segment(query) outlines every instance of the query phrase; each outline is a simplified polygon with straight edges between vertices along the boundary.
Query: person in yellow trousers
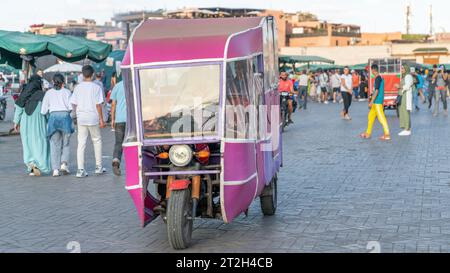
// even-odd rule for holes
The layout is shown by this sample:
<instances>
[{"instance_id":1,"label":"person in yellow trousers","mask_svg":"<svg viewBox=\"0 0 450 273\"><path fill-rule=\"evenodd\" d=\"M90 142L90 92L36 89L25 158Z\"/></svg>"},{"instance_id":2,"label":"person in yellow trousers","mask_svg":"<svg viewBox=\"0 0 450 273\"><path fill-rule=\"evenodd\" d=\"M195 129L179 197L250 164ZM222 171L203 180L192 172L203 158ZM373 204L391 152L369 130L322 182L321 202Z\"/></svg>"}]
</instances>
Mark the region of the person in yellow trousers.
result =
<instances>
[{"instance_id":1,"label":"person in yellow trousers","mask_svg":"<svg viewBox=\"0 0 450 273\"><path fill-rule=\"evenodd\" d=\"M375 78L374 86L374 90L371 98L369 103L369 107L370 111L368 117L368 126L366 132L361 134L361 138L367 139L371 138L373 126L375 119L377 118L383 127L384 135L379 140L386 141L391 140L389 128L384 112L384 108L383 104L384 100L384 80L379 73L378 65L372 65L371 69L373 74Z\"/></svg>"}]
</instances>

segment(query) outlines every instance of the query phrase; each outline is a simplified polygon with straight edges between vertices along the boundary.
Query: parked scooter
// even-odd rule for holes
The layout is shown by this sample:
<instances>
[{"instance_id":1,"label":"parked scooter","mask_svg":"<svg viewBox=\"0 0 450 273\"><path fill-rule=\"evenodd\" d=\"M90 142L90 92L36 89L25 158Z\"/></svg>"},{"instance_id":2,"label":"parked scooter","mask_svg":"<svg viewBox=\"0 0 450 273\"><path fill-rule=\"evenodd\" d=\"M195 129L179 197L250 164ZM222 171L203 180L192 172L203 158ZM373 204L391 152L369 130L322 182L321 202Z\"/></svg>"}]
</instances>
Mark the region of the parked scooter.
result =
<instances>
[{"instance_id":1,"label":"parked scooter","mask_svg":"<svg viewBox=\"0 0 450 273\"><path fill-rule=\"evenodd\" d=\"M7 103L6 97L2 96L0 98L0 120L5 120L6 115Z\"/></svg>"}]
</instances>

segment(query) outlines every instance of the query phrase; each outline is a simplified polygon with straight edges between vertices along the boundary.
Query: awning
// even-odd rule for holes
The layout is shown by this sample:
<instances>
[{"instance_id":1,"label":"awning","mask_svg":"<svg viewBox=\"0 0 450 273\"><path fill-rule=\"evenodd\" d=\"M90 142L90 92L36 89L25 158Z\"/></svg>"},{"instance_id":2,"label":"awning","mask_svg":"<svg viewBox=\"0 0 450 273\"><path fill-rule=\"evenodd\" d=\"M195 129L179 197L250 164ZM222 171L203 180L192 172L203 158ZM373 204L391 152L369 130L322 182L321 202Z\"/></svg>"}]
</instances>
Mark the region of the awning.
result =
<instances>
[{"instance_id":1,"label":"awning","mask_svg":"<svg viewBox=\"0 0 450 273\"><path fill-rule=\"evenodd\" d=\"M304 55L280 55L279 58L279 62L282 63L290 63L292 64L297 63L325 63L332 64L336 63L332 60L318 56Z\"/></svg>"},{"instance_id":2,"label":"awning","mask_svg":"<svg viewBox=\"0 0 450 273\"><path fill-rule=\"evenodd\" d=\"M67 62L76 62L87 58L95 62L100 62L107 58L112 49L112 45L101 42L73 36L59 34L46 36L12 31L4 31L0 30L0 64L8 64L16 68L21 68L22 62L21 56L27 56L36 57L48 55L53 55Z\"/></svg>"},{"instance_id":3,"label":"awning","mask_svg":"<svg viewBox=\"0 0 450 273\"><path fill-rule=\"evenodd\" d=\"M296 72L308 69L312 71L323 70L328 70L343 69L344 67L339 65L329 64L311 64L309 65L306 64L296 67Z\"/></svg>"},{"instance_id":4,"label":"awning","mask_svg":"<svg viewBox=\"0 0 450 273\"><path fill-rule=\"evenodd\" d=\"M353 70L366 70L367 66L368 68L368 63L361 63L363 64L358 64L349 66L350 69Z\"/></svg>"},{"instance_id":5,"label":"awning","mask_svg":"<svg viewBox=\"0 0 450 273\"><path fill-rule=\"evenodd\" d=\"M448 54L449 51L448 48L444 47L431 47L429 48L418 48L413 51L416 54L431 54L429 53L438 54Z\"/></svg>"},{"instance_id":6,"label":"awning","mask_svg":"<svg viewBox=\"0 0 450 273\"><path fill-rule=\"evenodd\" d=\"M55 73L57 72L62 73L81 72L82 70L82 66L77 64L73 64L64 62L64 63L54 65L44 70L44 73Z\"/></svg>"}]
</instances>

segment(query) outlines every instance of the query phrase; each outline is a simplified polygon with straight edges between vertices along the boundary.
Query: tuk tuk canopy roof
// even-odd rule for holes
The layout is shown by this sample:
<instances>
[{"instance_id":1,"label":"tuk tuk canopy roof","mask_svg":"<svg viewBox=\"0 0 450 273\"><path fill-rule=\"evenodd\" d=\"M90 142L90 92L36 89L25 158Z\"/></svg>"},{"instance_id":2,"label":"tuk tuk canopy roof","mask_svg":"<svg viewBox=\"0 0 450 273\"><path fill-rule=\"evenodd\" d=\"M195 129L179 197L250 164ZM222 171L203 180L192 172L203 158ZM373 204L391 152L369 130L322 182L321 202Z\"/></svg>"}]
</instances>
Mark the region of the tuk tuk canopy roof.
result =
<instances>
[{"instance_id":1,"label":"tuk tuk canopy roof","mask_svg":"<svg viewBox=\"0 0 450 273\"><path fill-rule=\"evenodd\" d=\"M262 23L264 18L260 17L247 17L245 18L221 18L199 19L175 19L147 20L137 27L128 47L128 48L122 64L126 66L131 64L131 54L133 54L133 64L139 64L206 59L218 59L240 57L247 56L257 52L262 52Z\"/></svg>"},{"instance_id":2,"label":"tuk tuk canopy roof","mask_svg":"<svg viewBox=\"0 0 450 273\"><path fill-rule=\"evenodd\" d=\"M280 55L279 59L280 63L324 63L333 64L336 63L332 60L324 58L319 56L301 55Z\"/></svg>"},{"instance_id":3,"label":"tuk tuk canopy roof","mask_svg":"<svg viewBox=\"0 0 450 273\"><path fill-rule=\"evenodd\" d=\"M21 56L28 56L37 57L47 55L53 55L67 62L73 62L82 60L87 58L95 62L99 62L104 60L112 50L112 46L109 44L78 37L60 34L47 36L43 35L37 35L30 33L25 33L13 31L6 31L0 30L0 63L7 63L16 68L21 68L22 61Z\"/></svg>"}]
</instances>

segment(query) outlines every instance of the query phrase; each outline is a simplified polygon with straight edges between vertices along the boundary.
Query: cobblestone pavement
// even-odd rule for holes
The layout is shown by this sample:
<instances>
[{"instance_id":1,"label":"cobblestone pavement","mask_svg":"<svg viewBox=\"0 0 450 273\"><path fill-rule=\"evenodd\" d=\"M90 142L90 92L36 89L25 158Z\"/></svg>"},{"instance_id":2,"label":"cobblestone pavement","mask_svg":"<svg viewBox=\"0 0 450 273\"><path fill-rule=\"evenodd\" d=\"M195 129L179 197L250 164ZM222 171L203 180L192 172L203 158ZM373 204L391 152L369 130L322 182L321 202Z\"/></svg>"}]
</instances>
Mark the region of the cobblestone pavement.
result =
<instances>
[{"instance_id":1,"label":"cobblestone pavement","mask_svg":"<svg viewBox=\"0 0 450 273\"><path fill-rule=\"evenodd\" d=\"M258 199L254 202L247 217L242 216L228 226L217 220L196 220L192 247L185 251L192 252L367 252L369 241L378 242L382 252L450 252L450 133L449 120L442 115L433 119L427 110L412 115L413 136L409 138L397 138L398 122L393 111L388 112L388 118L393 134L393 140L387 144L376 140L363 141L357 137L365 129L367 109L365 103L355 103L352 108L353 122L344 122L339 117L340 105L311 105L307 112L296 113L296 123L284 134L285 164L280 175L279 188L279 206L276 216L263 218ZM72 176L64 178L30 178L25 175L21 155L20 139L16 137L2 137L0 143L0 252L67 252L67 244L72 241L80 242L82 252L173 252L167 241L165 226L160 219L142 230L131 200L124 188L123 178L114 178L110 172L104 176L78 180ZM104 160L110 166L113 137L109 129L104 129ZM87 151L89 163L93 164L91 146ZM376 125L375 135L382 133L380 125ZM76 141L73 137L72 145L75 152ZM94 172L91 164L89 171Z\"/></svg>"}]
</instances>

